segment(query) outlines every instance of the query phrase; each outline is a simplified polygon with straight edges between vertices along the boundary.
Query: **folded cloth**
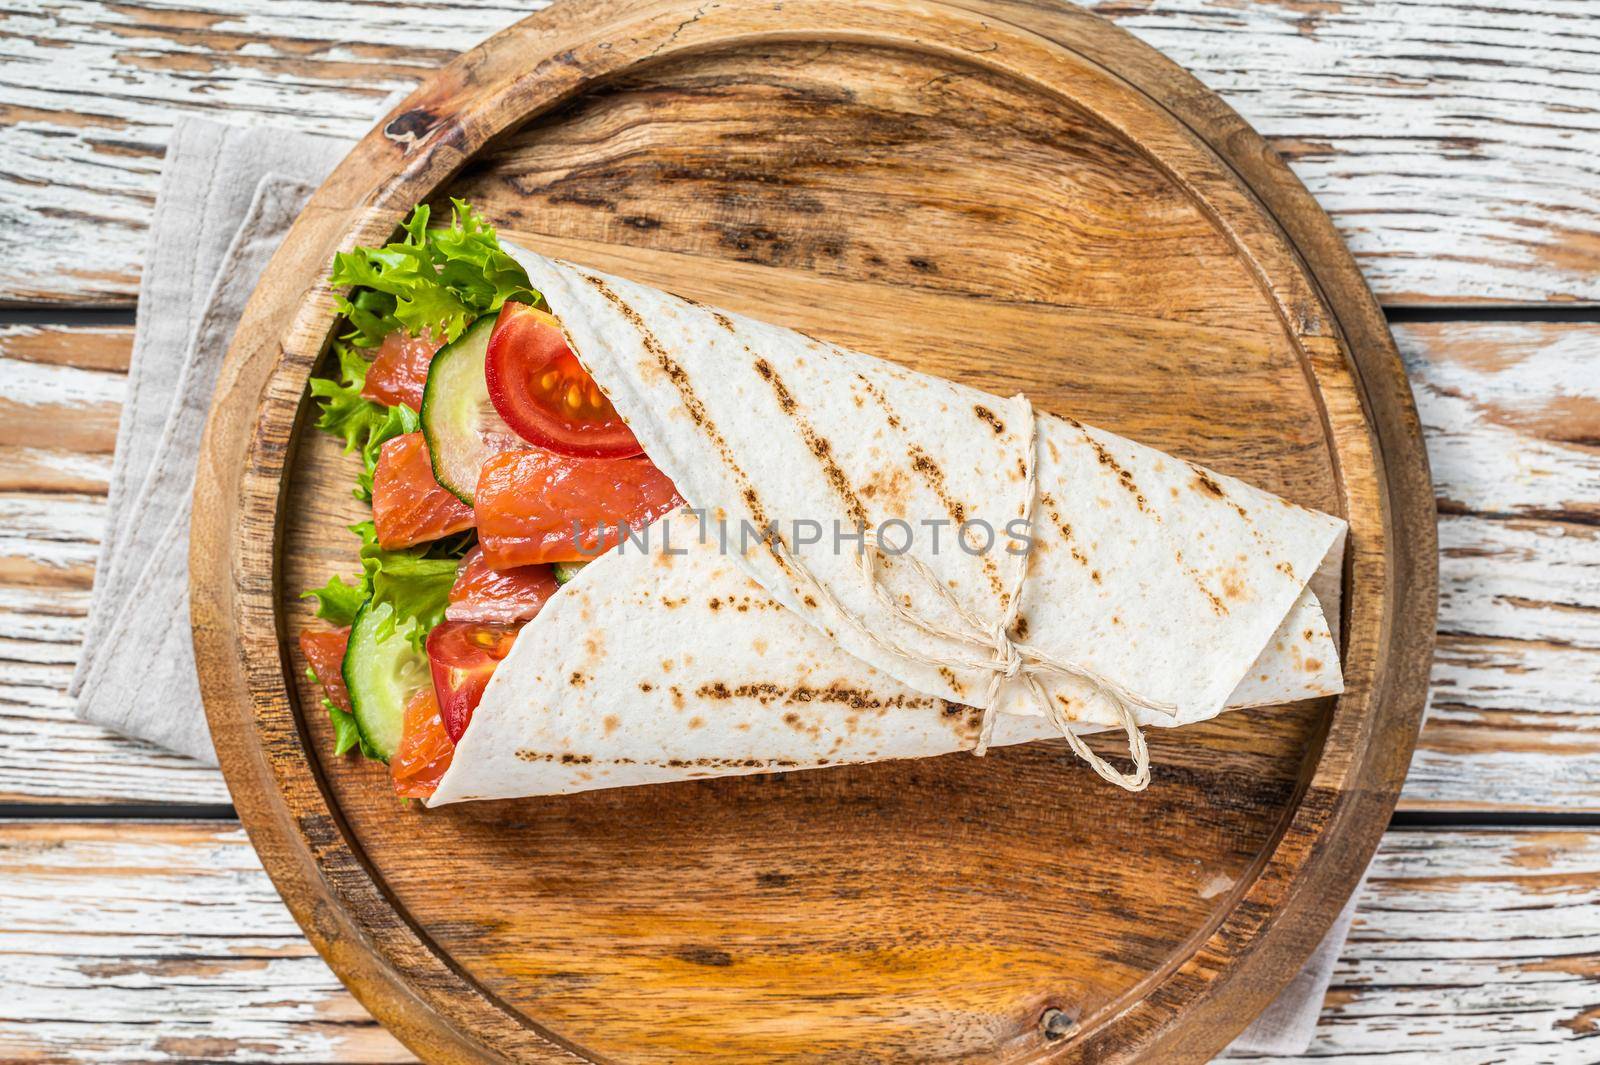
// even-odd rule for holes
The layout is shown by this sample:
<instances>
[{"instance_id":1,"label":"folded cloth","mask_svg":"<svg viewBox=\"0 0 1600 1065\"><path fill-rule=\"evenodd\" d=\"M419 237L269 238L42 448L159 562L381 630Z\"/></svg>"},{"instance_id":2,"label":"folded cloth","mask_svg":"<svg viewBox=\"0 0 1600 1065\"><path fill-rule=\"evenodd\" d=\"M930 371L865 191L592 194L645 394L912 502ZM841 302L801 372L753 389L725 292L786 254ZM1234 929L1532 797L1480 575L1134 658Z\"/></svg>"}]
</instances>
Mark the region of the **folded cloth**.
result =
<instances>
[{"instance_id":1,"label":"folded cloth","mask_svg":"<svg viewBox=\"0 0 1600 1065\"><path fill-rule=\"evenodd\" d=\"M187 573L190 502L201 433L223 357L255 282L304 202L350 147L343 140L268 128L243 129L200 120L184 120L174 130L162 174L141 285L127 394L113 460L107 528L101 548L82 653L71 684L79 717L215 765L215 758L199 695L190 636Z\"/></svg>"},{"instance_id":2,"label":"folded cloth","mask_svg":"<svg viewBox=\"0 0 1600 1065\"><path fill-rule=\"evenodd\" d=\"M265 265L309 195L350 147L343 140L268 128L244 129L191 118L176 127L162 172L141 288L129 383L114 457L107 528L98 565L84 650L72 683L79 717L215 765L195 672L188 612L187 560L191 494L203 424L219 370L240 314ZM1306 1050L1353 914L1353 897L1301 974L1229 1048L1226 1055L1294 1055Z\"/></svg>"}]
</instances>

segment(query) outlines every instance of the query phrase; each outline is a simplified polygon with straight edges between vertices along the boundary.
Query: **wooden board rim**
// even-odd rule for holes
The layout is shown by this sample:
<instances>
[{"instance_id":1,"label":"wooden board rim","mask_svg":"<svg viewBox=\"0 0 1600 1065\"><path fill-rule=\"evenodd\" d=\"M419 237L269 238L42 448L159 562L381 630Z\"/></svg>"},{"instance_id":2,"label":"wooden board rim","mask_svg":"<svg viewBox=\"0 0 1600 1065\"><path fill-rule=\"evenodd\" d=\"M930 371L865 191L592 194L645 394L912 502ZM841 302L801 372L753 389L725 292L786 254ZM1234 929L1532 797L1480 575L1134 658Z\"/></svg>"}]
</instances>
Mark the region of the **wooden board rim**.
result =
<instances>
[{"instance_id":1,"label":"wooden board rim","mask_svg":"<svg viewBox=\"0 0 1600 1065\"><path fill-rule=\"evenodd\" d=\"M1301 317L1292 335L1321 337L1356 361L1377 470L1381 470L1389 593L1378 612L1389 653L1371 679L1370 696L1401 744L1370 750L1374 719L1341 708L1330 723L1349 756L1339 768L1321 765L1295 815L1231 909L1176 972L1151 974L1136 997L1102 1026L1044 1051L1051 1058L1201 1060L1268 999L1314 945L1368 859L1396 797L1420 718L1434 611L1432 499L1419 430L1400 362L1379 311L1330 224L1280 160L1224 105L1154 52L1113 27L1081 13L1017 4L855 4L856 26L917 11L922 26L945 20L959 33L1005 31L1083 58L1167 112L1279 226L1285 242L1272 251L1304 266L1315 289L1278 302ZM338 839L309 843L295 825L261 749L247 750L243 728L254 716L242 692L270 700L271 678L237 639L252 625L278 636L276 617L236 584L234 565L259 565L262 545L238 534L246 514L270 522L277 499L245 475L281 464L294 436L277 443L253 427L260 382L271 386L262 402L297 405L300 387L262 373L263 359L276 363L281 321L332 323L326 294L302 300L303 287L273 297L258 290L232 349L208 431L196 493L192 579L197 658L218 750L241 814L267 867L310 937L366 1005L418 1051L447 1060L488 1060L483 1043L504 1035L481 1010L470 1033L441 1013L439 986L426 995L377 948L380 939L410 935L405 952L423 958L431 949L409 925L366 925L340 906L327 862L341 878L365 867L329 855ZM487 102L453 122L436 120L442 104L465 92L500 44L566 32L596 37L593 3L551 8L464 55L408 100L341 165L330 186L362 170L378 174L403 145L397 173L389 181L361 177L360 221L336 235L345 241L381 238L424 188L435 188L499 131L475 126ZM657 41L652 59L715 40L707 13L738 11L738 5L636 4L609 22L639 41ZM315 245L333 215L320 193L267 272L270 278ZM823 1L787 4L777 36L805 34L808 19L844 18L835 6ZM548 107L610 70L545 86ZM1291 843L1306 857L1294 870L1279 868L1279 857ZM571 1049L546 1040L545 1058L572 1061ZM580 68L571 51L556 51L561 66ZM532 67L528 81L550 74L543 62ZM500 93L500 102L518 96L520 82ZM1317 322L1318 306L1332 307L1331 321ZM1049 36L1070 27L1071 46ZM483 994L479 988L461 985L453 993ZM454 971L439 976L447 982L467 979ZM1187 977L1199 986L1175 991ZM263 451L279 450L263 467Z\"/></svg>"}]
</instances>

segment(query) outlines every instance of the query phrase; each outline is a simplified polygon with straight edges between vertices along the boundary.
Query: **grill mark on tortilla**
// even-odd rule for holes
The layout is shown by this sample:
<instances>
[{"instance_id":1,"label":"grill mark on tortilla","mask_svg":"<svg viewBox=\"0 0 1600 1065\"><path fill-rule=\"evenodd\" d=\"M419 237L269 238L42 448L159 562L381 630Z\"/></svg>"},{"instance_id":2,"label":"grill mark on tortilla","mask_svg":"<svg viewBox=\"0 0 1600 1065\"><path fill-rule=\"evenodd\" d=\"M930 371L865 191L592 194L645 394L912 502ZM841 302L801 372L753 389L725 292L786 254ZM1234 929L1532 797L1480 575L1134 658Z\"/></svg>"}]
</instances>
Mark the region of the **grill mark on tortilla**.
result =
<instances>
[{"instance_id":1,"label":"grill mark on tortilla","mask_svg":"<svg viewBox=\"0 0 1600 1065\"><path fill-rule=\"evenodd\" d=\"M1005 430L1005 425L993 411L984 405L976 404L973 409L978 418L988 424L997 435L1003 434Z\"/></svg>"},{"instance_id":2,"label":"grill mark on tortilla","mask_svg":"<svg viewBox=\"0 0 1600 1065\"><path fill-rule=\"evenodd\" d=\"M1248 521L1249 517L1248 511L1239 503L1227 495L1222 487L1210 474L1207 470L1190 462L1190 467L1195 473L1196 481L1202 489L1232 506L1241 517Z\"/></svg>"},{"instance_id":3,"label":"grill mark on tortilla","mask_svg":"<svg viewBox=\"0 0 1600 1065\"><path fill-rule=\"evenodd\" d=\"M735 698L750 698L765 706L780 702L785 705L800 705L817 703L846 706L855 710L928 709L945 701L928 696L908 696L902 692L885 698L866 690L837 684L819 688L806 685L782 685L771 682L750 682L731 686L721 681L703 684L694 693L699 698L723 701Z\"/></svg>"},{"instance_id":4,"label":"grill mark on tortilla","mask_svg":"<svg viewBox=\"0 0 1600 1065\"><path fill-rule=\"evenodd\" d=\"M959 534L960 527L967 519L967 511L964 503L950 495L943 471L938 465L920 446L913 443L908 445L908 452L911 457L911 464L944 505ZM994 561L986 553L979 557L985 573L994 592L1003 602L1007 599L1006 589Z\"/></svg>"},{"instance_id":5,"label":"grill mark on tortilla","mask_svg":"<svg viewBox=\"0 0 1600 1065\"><path fill-rule=\"evenodd\" d=\"M1061 518L1057 502L1049 492L1041 492L1040 501L1045 505L1046 511L1069 547L1070 553L1074 560L1087 567L1090 561L1087 556L1075 543L1072 526Z\"/></svg>"},{"instance_id":6,"label":"grill mark on tortilla","mask_svg":"<svg viewBox=\"0 0 1600 1065\"><path fill-rule=\"evenodd\" d=\"M951 497L942 470L920 446L913 443L909 447L913 467L943 503L948 513L958 528L966 519L966 508L964 503ZM885 395L860 372L855 375L867 392L883 410L889 425L898 430L904 427ZM983 567L992 589L1003 602L1007 599L1006 589L994 561L986 554L980 557Z\"/></svg>"},{"instance_id":7,"label":"grill mark on tortilla","mask_svg":"<svg viewBox=\"0 0 1600 1065\"><path fill-rule=\"evenodd\" d=\"M514 754L519 760L527 762L545 761L552 762L556 761L566 765L584 765L591 764L596 760L590 755L581 755L569 752L559 753L535 752L525 749L518 749Z\"/></svg>"},{"instance_id":8,"label":"grill mark on tortilla","mask_svg":"<svg viewBox=\"0 0 1600 1065\"><path fill-rule=\"evenodd\" d=\"M1226 615L1230 612L1224 602L1207 586L1201 573L1196 568L1185 561L1181 549L1175 552L1175 560L1182 566L1198 588L1209 600L1214 612L1220 616Z\"/></svg>"},{"instance_id":9,"label":"grill mark on tortilla","mask_svg":"<svg viewBox=\"0 0 1600 1065\"><path fill-rule=\"evenodd\" d=\"M845 504L848 514L859 528L870 524L865 509L850 480L833 456L831 442L818 434L807 418L799 412L798 403L767 360L758 357L754 363L754 369L772 388L780 408L791 420L812 455L821 465L832 488ZM753 354L746 345L746 354Z\"/></svg>"},{"instance_id":10,"label":"grill mark on tortilla","mask_svg":"<svg viewBox=\"0 0 1600 1065\"><path fill-rule=\"evenodd\" d=\"M538 752L527 749L518 749L514 756L525 762L558 762L568 765L634 765L673 768L797 768L803 763L787 759L728 758L668 759L636 759L622 756L599 759L594 756L568 753Z\"/></svg>"},{"instance_id":11,"label":"grill mark on tortilla","mask_svg":"<svg viewBox=\"0 0 1600 1065\"><path fill-rule=\"evenodd\" d=\"M981 731L983 716L983 711L975 707L946 701L944 715L948 718L960 717L957 727L958 735L975 743Z\"/></svg>"},{"instance_id":12,"label":"grill mark on tortilla","mask_svg":"<svg viewBox=\"0 0 1600 1065\"><path fill-rule=\"evenodd\" d=\"M1080 432L1084 439L1095 451L1098 461L1112 472L1120 484L1134 496L1137 508L1142 512L1150 513L1157 522L1161 522L1160 514L1148 511L1146 498L1134 480L1130 472L1118 462L1115 458L1087 429L1082 423L1069 416L1063 416L1063 420Z\"/></svg>"},{"instance_id":13,"label":"grill mark on tortilla","mask_svg":"<svg viewBox=\"0 0 1600 1065\"><path fill-rule=\"evenodd\" d=\"M767 528L768 522L759 498L747 475L734 457L725 439L707 413L703 402L694 390L686 372L667 352L636 311L624 301L600 278L580 272L580 276L619 311L627 322L637 331L646 349L676 388L690 418L714 445L724 462L741 486L741 494L758 528ZM782 562L781 557L774 551L774 558Z\"/></svg>"},{"instance_id":14,"label":"grill mark on tortilla","mask_svg":"<svg viewBox=\"0 0 1600 1065\"><path fill-rule=\"evenodd\" d=\"M856 376L866 391L879 405L884 410L889 425L896 429L900 429L902 424L885 397L866 377L858 372Z\"/></svg>"},{"instance_id":15,"label":"grill mark on tortilla","mask_svg":"<svg viewBox=\"0 0 1600 1065\"><path fill-rule=\"evenodd\" d=\"M1100 463L1111 470L1121 485L1135 497L1137 509L1143 512L1147 512L1146 499L1135 482L1130 471L1123 467L1099 441L1086 433L1085 438L1094 450Z\"/></svg>"}]
</instances>

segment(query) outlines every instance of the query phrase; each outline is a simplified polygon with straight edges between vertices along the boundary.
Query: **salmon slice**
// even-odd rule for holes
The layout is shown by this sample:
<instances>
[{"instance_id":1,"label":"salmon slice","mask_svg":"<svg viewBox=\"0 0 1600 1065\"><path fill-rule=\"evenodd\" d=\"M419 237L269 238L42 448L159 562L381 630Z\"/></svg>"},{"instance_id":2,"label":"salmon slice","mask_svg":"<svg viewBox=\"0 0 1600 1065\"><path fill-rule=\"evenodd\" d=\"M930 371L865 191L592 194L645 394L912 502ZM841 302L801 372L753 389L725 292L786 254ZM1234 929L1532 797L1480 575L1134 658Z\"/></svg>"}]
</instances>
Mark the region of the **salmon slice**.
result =
<instances>
[{"instance_id":1,"label":"salmon slice","mask_svg":"<svg viewBox=\"0 0 1600 1065\"><path fill-rule=\"evenodd\" d=\"M420 689L408 702L404 712L401 740L394 755L390 760L390 771L398 795L407 798L426 798L432 795L439 781L448 769L454 753L454 746L447 735L433 688L428 685Z\"/></svg>"},{"instance_id":2,"label":"salmon slice","mask_svg":"<svg viewBox=\"0 0 1600 1065\"><path fill-rule=\"evenodd\" d=\"M518 625L531 620L559 587L549 565L536 565L498 571L489 566L481 547L474 547L462 560L455 583L450 592L446 615L448 620L481 624Z\"/></svg>"},{"instance_id":3,"label":"salmon slice","mask_svg":"<svg viewBox=\"0 0 1600 1065\"><path fill-rule=\"evenodd\" d=\"M540 449L511 450L491 456L482 467L475 495L477 525L486 563L497 571L550 562L585 561L619 543L618 522L638 531L685 503L673 484L648 458L602 459L568 457Z\"/></svg>"},{"instance_id":4,"label":"salmon slice","mask_svg":"<svg viewBox=\"0 0 1600 1065\"><path fill-rule=\"evenodd\" d=\"M440 485L434 478L429 452L423 434L416 432L392 438L382 446L374 474L372 500L374 521L380 546L392 550L435 540L473 527L473 510Z\"/></svg>"},{"instance_id":5,"label":"salmon slice","mask_svg":"<svg viewBox=\"0 0 1600 1065\"><path fill-rule=\"evenodd\" d=\"M429 368L434 355L441 346L428 335L412 336L402 329L389 334L379 347L366 376L361 395L365 398L384 405L404 405L420 412Z\"/></svg>"},{"instance_id":6,"label":"salmon slice","mask_svg":"<svg viewBox=\"0 0 1600 1065\"><path fill-rule=\"evenodd\" d=\"M299 647L328 698L343 711L352 713L352 706L342 674L342 664L350 632L349 626L336 629L304 629L299 636Z\"/></svg>"}]
</instances>

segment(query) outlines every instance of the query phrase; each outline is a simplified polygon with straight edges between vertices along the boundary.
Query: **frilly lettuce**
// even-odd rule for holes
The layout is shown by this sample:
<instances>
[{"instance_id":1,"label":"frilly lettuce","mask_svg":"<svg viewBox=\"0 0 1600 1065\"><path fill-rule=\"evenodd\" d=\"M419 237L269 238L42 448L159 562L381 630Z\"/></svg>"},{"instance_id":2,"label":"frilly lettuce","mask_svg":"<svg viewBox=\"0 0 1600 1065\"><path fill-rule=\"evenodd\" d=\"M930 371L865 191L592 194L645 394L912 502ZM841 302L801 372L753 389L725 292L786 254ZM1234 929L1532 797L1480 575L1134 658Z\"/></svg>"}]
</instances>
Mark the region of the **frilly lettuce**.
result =
<instances>
[{"instance_id":1,"label":"frilly lettuce","mask_svg":"<svg viewBox=\"0 0 1600 1065\"><path fill-rule=\"evenodd\" d=\"M540 302L521 266L499 246L495 232L465 201L453 200L450 227L429 230L430 207L420 204L403 224L404 238L380 248L358 248L336 254L330 281L336 287L355 287L352 297L338 297L335 302L351 327L341 338L357 348L375 347L390 333L402 327L415 336L427 331L453 342L477 316L498 311L504 301Z\"/></svg>"},{"instance_id":2,"label":"frilly lettuce","mask_svg":"<svg viewBox=\"0 0 1600 1065\"><path fill-rule=\"evenodd\" d=\"M343 438L347 453L359 450L363 464L354 493L361 501L370 501L374 471L383 444L394 437L420 429L420 418L417 412L403 405L387 406L362 398L361 393L370 364L351 347L341 344L337 348L340 370L340 378L312 378L309 383L312 395L322 401L322 408L316 426Z\"/></svg>"},{"instance_id":3,"label":"frilly lettuce","mask_svg":"<svg viewBox=\"0 0 1600 1065\"><path fill-rule=\"evenodd\" d=\"M366 521L349 527L361 540L359 555L362 573L351 582L335 575L325 586L302 593L302 598L314 598L318 601L317 616L338 625L352 625L357 610L369 599L378 604L388 603L392 609L387 629L415 620L407 635L419 649L431 629L442 621L461 558L475 540L470 533L403 550L386 550L378 544L374 522Z\"/></svg>"}]
</instances>

